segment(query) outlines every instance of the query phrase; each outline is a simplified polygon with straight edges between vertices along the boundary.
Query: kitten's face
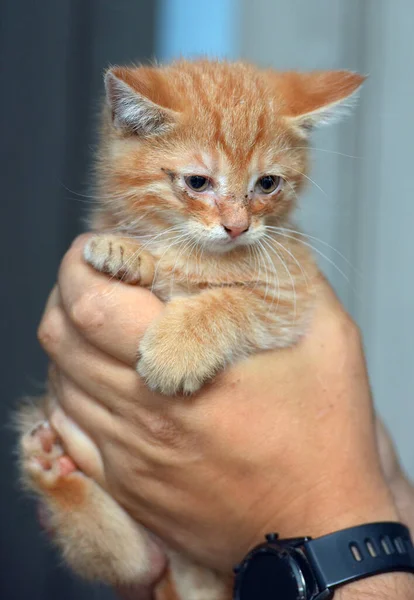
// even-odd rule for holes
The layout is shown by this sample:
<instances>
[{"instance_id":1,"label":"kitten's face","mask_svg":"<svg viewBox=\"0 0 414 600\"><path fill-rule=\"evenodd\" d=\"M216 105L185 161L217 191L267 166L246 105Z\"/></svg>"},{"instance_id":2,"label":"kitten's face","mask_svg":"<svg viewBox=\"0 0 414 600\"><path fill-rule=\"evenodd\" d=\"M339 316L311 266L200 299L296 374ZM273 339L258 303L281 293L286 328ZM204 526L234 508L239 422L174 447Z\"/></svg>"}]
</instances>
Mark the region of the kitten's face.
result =
<instances>
[{"instance_id":1,"label":"kitten's face","mask_svg":"<svg viewBox=\"0 0 414 600\"><path fill-rule=\"evenodd\" d=\"M153 233L162 243L169 235L198 244L208 252L224 253L237 247L258 244L265 240L267 226L283 224L293 208L294 201L307 175L307 132L314 121L323 118L363 82L360 76L348 73L318 74L314 76L260 71L241 64L203 62L183 63L157 69L116 69L108 73L106 81L112 120L108 123L105 168L105 184L118 203L115 211L119 216L119 222L131 235Z\"/></svg>"},{"instance_id":2,"label":"kitten's face","mask_svg":"<svg viewBox=\"0 0 414 600\"><path fill-rule=\"evenodd\" d=\"M237 144L233 149L225 144L225 140L209 139L201 132L196 140L189 138L187 143L182 139L173 151L167 152L163 148L159 153L151 152L156 177L158 168L163 176L158 185L164 200L169 201L170 214L164 214L167 224L179 224L182 232L205 249L214 252L225 252L240 246L255 244L266 234L265 226L283 219L292 209L296 193L300 185L300 174L306 166L306 155L302 139L300 150L289 149L292 142L287 135L275 137L270 129L267 135L265 131L261 132L256 121L242 133L234 123L232 127L224 128ZM210 115L205 121L211 123ZM219 125L220 133L224 129ZM181 135L185 136L185 127ZM200 119L197 126L202 126Z\"/></svg>"}]
</instances>

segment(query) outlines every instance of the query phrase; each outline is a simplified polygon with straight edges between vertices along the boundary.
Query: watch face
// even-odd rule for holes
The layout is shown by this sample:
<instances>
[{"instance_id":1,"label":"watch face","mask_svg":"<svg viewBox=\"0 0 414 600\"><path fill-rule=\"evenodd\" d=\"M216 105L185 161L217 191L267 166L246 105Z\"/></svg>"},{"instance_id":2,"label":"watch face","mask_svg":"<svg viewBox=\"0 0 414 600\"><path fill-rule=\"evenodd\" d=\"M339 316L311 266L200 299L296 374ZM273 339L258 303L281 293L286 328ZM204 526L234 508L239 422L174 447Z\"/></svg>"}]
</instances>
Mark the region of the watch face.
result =
<instances>
[{"instance_id":1,"label":"watch face","mask_svg":"<svg viewBox=\"0 0 414 600\"><path fill-rule=\"evenodd\" d=\"M276 557L273 553L262 552L255 555L253 559L246 565L241 578L239 588L238 600L307 600L308 596L305 579L296 561L288 554L282 554Z\"/></svg>"}]
</instances>

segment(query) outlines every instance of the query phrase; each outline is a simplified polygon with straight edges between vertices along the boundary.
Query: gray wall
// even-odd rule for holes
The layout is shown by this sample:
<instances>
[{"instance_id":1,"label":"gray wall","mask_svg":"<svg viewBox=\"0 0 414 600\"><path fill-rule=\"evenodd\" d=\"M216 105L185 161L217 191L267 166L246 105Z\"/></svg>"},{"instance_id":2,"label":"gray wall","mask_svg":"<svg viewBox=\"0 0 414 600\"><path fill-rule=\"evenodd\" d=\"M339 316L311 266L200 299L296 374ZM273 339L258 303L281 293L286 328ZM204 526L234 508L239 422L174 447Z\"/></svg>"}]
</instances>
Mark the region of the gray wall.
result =
<instances>
[{"instance_id":1,"label":"gray wall","mask_svg":"<svg viewBox=\"0 0 414 600\"><path fill-rule=\"evenodd\" d=\"M85 205L81 194L87 194L88 171L94 136L95 117L99 104L103 68L112 63L144 59L153 55L154 4L143 0L3 0L0 4L0 53L2 84L0 99L1 228L0 347L2 369L0 415L2 426L0 438L0 516L0 599L5 600L76 600L110 597L107 593L75 581L57 562L47 543L40 536L34 514L34 504L23 499L17 489L13 450L14 438L8 425L11 409L20 395L39 391L44 380L46 361L36 341L36 328L48 293L55 279L60 258L79 229Z\"/></svg>"},{"instance_id":2,"label":"gray wall","mask_svg":"<svg viewBox=\"0 0 414 600\"><path fill-rule=\"evenodd\" d=\"M349 277L349 282L324 258L320 263L363 331L376 405L392 431L406 468L414 476L414 345L412 341L414 330L414 274L413 270L414 250L414 202L413 156L414 118L412 108L414 97L414 80L411 73L414 60L413 34L414 6L412 0L248 0L242 0L242 55L252 61L278 68L347 68L369 74L369 79L362 90L360 105L355 114L341 125L317 132L312 141L314 161L312 177L325 193L312 184L302 202L299 219L306 232L319 237L345 255L359 272L349 268L346 262L324 245L315 245Z\"/></svg>"}]
</instances>

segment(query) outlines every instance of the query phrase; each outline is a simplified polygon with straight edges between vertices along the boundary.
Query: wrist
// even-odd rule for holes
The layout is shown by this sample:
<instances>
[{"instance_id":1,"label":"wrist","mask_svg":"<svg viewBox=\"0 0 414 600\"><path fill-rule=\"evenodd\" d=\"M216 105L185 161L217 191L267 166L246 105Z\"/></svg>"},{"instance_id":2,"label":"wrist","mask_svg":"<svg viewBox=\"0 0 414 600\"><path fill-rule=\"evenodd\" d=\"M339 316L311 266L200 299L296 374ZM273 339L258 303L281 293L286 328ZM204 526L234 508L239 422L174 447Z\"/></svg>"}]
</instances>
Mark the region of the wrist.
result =
<instances>
[{"instance_id":1,"label":"wrist","mask_svg":"<svg viewBox=\"0 0 414 600\"><path fill-rule=\"evenodd\" d=\"M369 578L347 585L342 588L338 589L334 597L335 600L414 600L414 575L406 573L388 573Z\"/></svg>"},{"instance_id":2,"label":"wrist","mask_svg":"<svg viewBox=\"0 0 414 600\"><path fill-rule=\"evenodd\" d=\"M305 535L315 538L343 529L371 522L401 521L399 514L390 490L381 476L360 477L356 476L349 478L345 485L344 481L337 485L333 483L321 484L312 489L307 491L306 497L299 495L274 514L273 519L256 535L255 542L260 541L267 532L277 531L281 538L300 537Z\"/></svg>"}]
</instances>

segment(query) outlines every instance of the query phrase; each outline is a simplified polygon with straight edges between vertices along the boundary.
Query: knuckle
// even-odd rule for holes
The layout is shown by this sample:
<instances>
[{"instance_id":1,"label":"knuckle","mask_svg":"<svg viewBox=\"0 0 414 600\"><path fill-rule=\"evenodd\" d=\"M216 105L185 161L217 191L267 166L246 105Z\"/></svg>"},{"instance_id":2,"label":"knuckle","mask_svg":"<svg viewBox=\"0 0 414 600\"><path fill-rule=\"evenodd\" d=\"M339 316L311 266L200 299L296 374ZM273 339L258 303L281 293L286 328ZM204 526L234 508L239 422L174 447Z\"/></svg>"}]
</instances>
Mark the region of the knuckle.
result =
<instances>
[{"instance_id":1,"label":"knuckle","mask_svg":"<svg viewBox=\"0 0 414 600\"><path fill-rule=\"evenodd\" d=\"M358 360L363 352L363 344L362 335L360 329L350 315L343 313L336 321L334 325L333 334L335 342L334 346L339 359L343 359L345 357Z\"/></svg>"},{"instance_id":2,"label":"knuckle","mask_svg":"<svg viewBox=\"0 0 414 600\"><path fill-rule=\"evenodd\" d=\"M357 325L351 316L341 307L340 311L333 312L330 319L331 323L332 333L335 335L336 339L344 344L348 344L352 340L358 340L360 336L360 331Z\"/></svg>"},{"instance_id":3,"label":"knuckle","mask_svg":"<svg viewBox=\"0 0 414 600\"><path fill-rule=\"evenodd\" d=\"M340 322L340 327L341 335L343 339L346 344L354 346L355 344L359 345L362 341L362 337L360 329L356 323L349 314L345 313L342 318Z\"/></svg>"},{"instance_id":4,"label":"knuckle","mask_svg":"<svg viewBox=\"0 0 414 600\"><path fill-rule=\"evenodd\" d=\"M64 334L64 320L62 310L57 306L50 308L44 316L39 326L37 333L38 340L42 347L48 354L53 356L57 354L59 346Z\"/></svg>"},{"instance_id":5,"label":"knuckle","mask_svg":"<svg viewBox=\"0 0 414 600\"><path fill-rule=\"evenodd\" d=\"M171 418L165 416L156 411L147 411L144 420L144 426L148 437L154 442L164 446L176 447L179 441L180 437L177 427L174 423Z\"/></svg>"},{"instance_id":6,"label":"knuckle","mask_svg":"<svg viewBox=\"0 0 414 600\"><path fill-rule=\"evenodd\" d=\"M356 322L349 318L348 326L347 327L348 335L351 341L355 344L359 346L363 346L363 339L362 332L360 328L356 323Z\"/></svg>"},{"instance_id":7,"label":"knuckle","mask_svg":"<svg viewBox=\"0 0 414 600\"><path fill-rule=\"evenodd\" d=\"M99 305L99 295L96 291L92 293L88 292L84 293L74 301L69 310L69 316L76 328L85 331L93 330L99 327L103 324L103 315Z\"/></svg>"}]
</instances>

